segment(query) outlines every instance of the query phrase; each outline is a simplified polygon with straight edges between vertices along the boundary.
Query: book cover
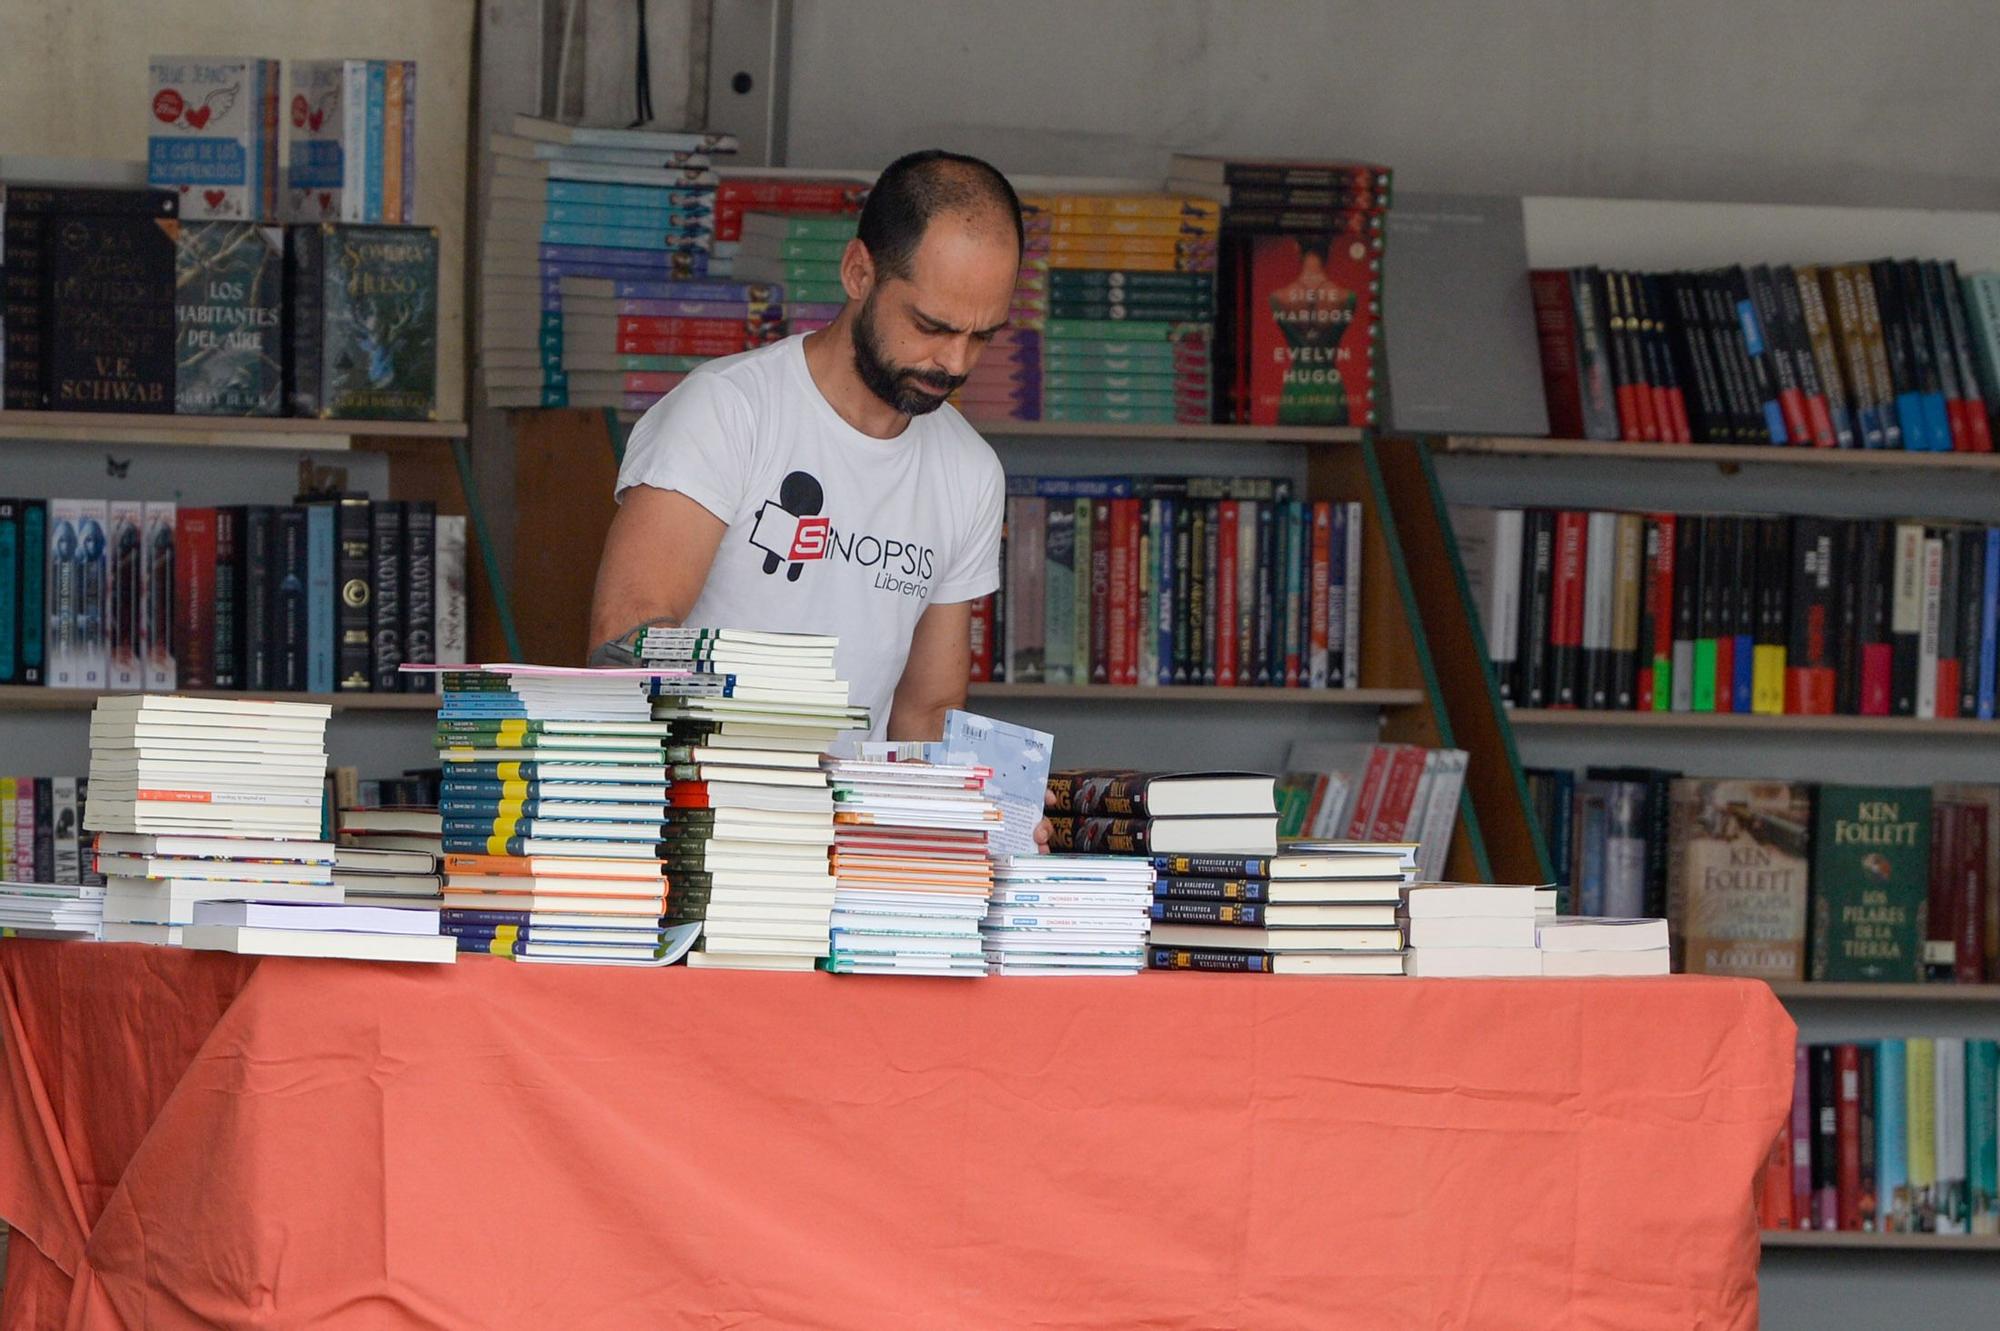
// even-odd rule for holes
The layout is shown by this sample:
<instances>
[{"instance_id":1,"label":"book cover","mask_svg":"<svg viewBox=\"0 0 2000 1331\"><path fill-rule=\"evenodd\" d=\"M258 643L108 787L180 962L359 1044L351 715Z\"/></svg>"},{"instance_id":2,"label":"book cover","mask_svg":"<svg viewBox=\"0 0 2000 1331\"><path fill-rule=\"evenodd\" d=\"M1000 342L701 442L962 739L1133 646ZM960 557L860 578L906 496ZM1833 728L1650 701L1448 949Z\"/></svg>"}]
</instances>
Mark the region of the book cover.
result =
<instances>
[{"instance_id":1,"label":"book cover","mask_svg":"<svg viewBox=\"0 0 2000 1331\"><path fill-rule=\"evenodd\" d=\"M1806 943L1810 799L1806 785L1774 781L1686 779L1673 783L1669 881L1670 904L1687 972L1779 979L1803 979Z\"/></svg>"},{"instance_id":2,"label":"book cover","mask_svg":"<svg viewBox=\"0 0 2000 1331\"><path fill-rule=\"evenodd\" d=\"M105 613L107 664L104 687L124 692L137 691L143 686L142 625L145 612L145 546L143 502L137 499L113 499L107 503L107 571Z\"/></svg>"},{"instance_id":3,"label":"book cover","mask_svg":"<svg viewBox=\"0 0 2000 1331\"><path fill-rule=\"evenodd\" d=\"M1816 980L1914 983L1921 978L1922 945L1931 860L1932 799L1929 789L1824 785L1819 789L1814 825L1811 979Z\"/></svg>"},{"instance_id":4,"label":"book cover","mask_svg":"<svg viewBox=\"0 0 2000 1331\"><path fill-rule=\"evenodd\" d=\"M69 215L52 218L48 229L48 330L44 348L48 377L48 407L54 410L156 413L173 411L174 375L174 258L178 222L141 216Z\"/></svg>"},{"instance_id":5,"label":"book cover","mask_svg":"<svg viewBox=\"0 0 2000 1331\"><path fill-rule=\"evenodd\" d=\"M436 388L438 244L435 230L411 227L323 225L298 262L296 282L317 284L318 295L292 311L294 323L307 325L295 333L294 357L310 364L293 389L295 410L322 417L435 420ZM292 228L293 238L312 228ZM740 330L730 350L740 349Z\"/></svg>"},{"instance_id":6,"label":"book cover","mask_svg":"<svg viewBox=\"0 0 2000 1331\"><path fill-rule=\"evenodd\" d=\"M180 217L189 220L261 221L269 218L266 173L273 161L268 140L276 128L266 124L266 103L280 78L276 60L199 56L162 56L151 60L151 111L148 138L148 184L178 192Z\"/></svg>"},{"instance_id":7,"label":"book cover","mask_svg":"<svg viewBox=\"0 0 2000 1331\"><path fill-rule=\"evenodd\" d=\"M282 409L282 233L278 228L238 223L181 223L176 251L174 410L185 414L277 416Z\"/></svg>"},{"instance_id":8,"label":"book cover","mask_svg":"<svg viewBox=\"0 0 2000 1331\"><path fill-rule=\"evenodd\" d=\"M370 572L371 592L369 603L370 686L375 693L399 691L399 666L404 658L404 604L403 539L405 504L397 501L376 501L370 504Z\"/></svg>"},{"instance_id":9,"label":"book cover","mask_svg":"<svg viewBox=\"0 0 2000 1331\"><path fill-rule=\"evenodd\" d=\"M1376 384L1381 239L1368 214L1355 213L1316 234L1255 234L1247 237L1245 308L1249 325L1241 334L1249 347L1248 423L1332 426L1379 424Z\"/></svg>"}]
</instances>

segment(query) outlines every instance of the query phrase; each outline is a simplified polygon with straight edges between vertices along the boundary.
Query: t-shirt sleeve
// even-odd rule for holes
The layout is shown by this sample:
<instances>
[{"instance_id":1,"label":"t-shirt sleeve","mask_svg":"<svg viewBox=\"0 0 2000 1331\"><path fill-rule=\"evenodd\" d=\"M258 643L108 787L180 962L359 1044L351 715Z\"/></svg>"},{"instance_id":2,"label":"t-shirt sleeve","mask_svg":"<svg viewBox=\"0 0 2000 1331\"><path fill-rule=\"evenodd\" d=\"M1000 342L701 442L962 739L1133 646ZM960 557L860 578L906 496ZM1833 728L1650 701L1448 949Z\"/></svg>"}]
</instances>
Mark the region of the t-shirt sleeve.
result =
<instances>
[{"instance_id":1,"label":"t-shirt sleeve","mask_svg":"<svg viewBox=\"0 0 2000 1331\"><path fill-rule=\"evenodd\" d=\"M935 604L950 604L979 599L1000 587L999 553L1005 496L1004 472L997 459L987 452L983 472L968 524L962 530L950 565L931 598Z\"/></svg>"},{"instance_id":2,"label":"t-shirt sleeve","mask_svg":"<svg viewBox=\"0 0 2000 1331\"><path fill-rule=\"evenodd\" d=\"M629 486L644 485L685 494L726 524L733 521L742 508L753 465L754 432L741 390L714 373L695 373L649 410L631 430L614 495L620 500Z\"/></svg>"}]
</instances>

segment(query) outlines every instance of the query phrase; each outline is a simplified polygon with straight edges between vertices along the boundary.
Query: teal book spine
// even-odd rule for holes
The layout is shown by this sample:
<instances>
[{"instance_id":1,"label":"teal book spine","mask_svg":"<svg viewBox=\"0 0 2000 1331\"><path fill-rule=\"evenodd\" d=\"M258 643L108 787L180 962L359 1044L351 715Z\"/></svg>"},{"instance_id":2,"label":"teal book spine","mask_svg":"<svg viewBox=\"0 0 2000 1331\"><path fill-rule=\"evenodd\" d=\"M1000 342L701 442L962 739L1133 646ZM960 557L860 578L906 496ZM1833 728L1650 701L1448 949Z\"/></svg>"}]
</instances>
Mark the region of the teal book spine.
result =
<instances>
[{"instance_id":1,"label":"teal book spine","mask_svg":"<svg viewBox=\"0 0 2000 1331\"><path fill-rule=\"evenodd\" d=\"M1969 1229L1973 1234L2000 1234L2000 1043L1990 1039L1968 1039L1966 1053L1966 1105Z\"/></svg>"},{"instance_id":2,"label":"teal book spine","mask_svg":"<svg viewBox=\"0 0 2000 1331\"><path fill-rule=\"evenodd\" d=\"M1911 1232L1911 1200L1908 1155L1906 1046L1901 1039L1884 1039L1877 1044L1876 1107L1877 1146L1876 1151L1877 1180L1876 1193L1880 1227L1886 1232Z\"/></svg>"},{"instance_id":3,"label":"teal book spine","mask_svg":"<svg viewBox=\"0 0 2000 1331\"><path fill-rule=\"evenodd\" d=\"M307 533L307 689L316 693L334 692L336 650L335 605L335 509L329 504L313 504L306 507Z\"/></svg>"},{"instance_id":4,"label":"teal book spine","mask_svg":"<svg viewBox=\"0 0 2000 1331\"><path fill-rule=\"evenodd\" d=\"M378 223L384 220L384 137L386 121L386 61L370 60L367 66L367 91L366 130L367 144L366 207L364 220Z\"/></svg>"}]
</instances>

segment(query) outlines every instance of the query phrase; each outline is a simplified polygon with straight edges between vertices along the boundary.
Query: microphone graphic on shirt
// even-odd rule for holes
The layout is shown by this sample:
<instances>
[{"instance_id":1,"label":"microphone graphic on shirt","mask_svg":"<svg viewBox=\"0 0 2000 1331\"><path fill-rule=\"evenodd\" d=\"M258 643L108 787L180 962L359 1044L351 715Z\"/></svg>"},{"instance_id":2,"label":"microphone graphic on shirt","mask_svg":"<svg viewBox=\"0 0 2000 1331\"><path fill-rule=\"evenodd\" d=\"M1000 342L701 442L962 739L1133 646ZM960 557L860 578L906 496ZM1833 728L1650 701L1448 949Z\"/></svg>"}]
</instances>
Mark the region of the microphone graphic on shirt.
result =
<instances>
[{"instance_id":1,"label":"microphone graphic on shirt","mask_svg":"<svg viewBox=\"0 0 2000 1331\"><path fill-rule=\"evenodd\" d=\"M824 558L831 520L819 515L825 501L822 486L816 478L803 471L793 471L783 478L776 501L765 501L757 511L748 541L764 552L763 571L768 575L775 574L781 564L790 563L786 575L788 581L798 581L804 562Z\"/></svg>"}]
</instances>

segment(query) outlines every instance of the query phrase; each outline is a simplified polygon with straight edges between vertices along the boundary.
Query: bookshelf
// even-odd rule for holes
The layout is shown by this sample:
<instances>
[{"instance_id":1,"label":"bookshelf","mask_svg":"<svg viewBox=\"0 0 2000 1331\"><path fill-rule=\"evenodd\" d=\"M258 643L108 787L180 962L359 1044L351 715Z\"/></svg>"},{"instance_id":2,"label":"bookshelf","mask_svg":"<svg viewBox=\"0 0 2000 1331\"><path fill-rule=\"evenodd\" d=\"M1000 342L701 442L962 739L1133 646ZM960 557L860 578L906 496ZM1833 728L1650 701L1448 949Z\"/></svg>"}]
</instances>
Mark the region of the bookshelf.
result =
<instances>
[{"instance_id":1,"label":"bookshelf","mask_svg":"<svg viewBox=\"0 0 2000 1331\"><path fill-rule=\"evenodd\" d=\"M1460 455L1543 457L1679 463L1711 463L1721 466L1763 465L1873 469L1881 468L2000 475L2000 454L1914 452L1903 450L1834 449L1702 444L1654 444L1611 441L1463 435L1426 436L1426 443L1439 454Z\"/></svg>"},{"instance_id":2,"label":"bookshelf","mask_svg":"<svg viewBox=\"0 0 2000 1331\"><path fill-rule=\"evenodd\" d=\"M1842 735L1893 735L1932 738L2000 739L2000 721L1965 718L1932 719L1892 716L1816 715L1533 709L1511 709L1512 724L1525 728L1678 731L1800 732Z\"/></svg>"},{"instance_id":3,"label":"bookshelf","mask_svg":"<svg viewBox=\"0 0 2000 1331\"><path fill-rule=\"evenodd\" d=\"M188 696L208 698L257 701L325 703L338 712L435 712L439 697L434 693L366 693L248 692L193 690ZM0 686L0 713L90 711L100 697L111 696L112 691L31 686Z\"/></svg>"},{"instance_id":4,"label":"bookshelf","mask_svg":"<svg viewBox=\"0 0 2000 1331\"><path fill-rule=\"evenodd\" d=\"M1424 701L1422 690L1389 688L1333 689L1281 688L1220 688L1204 686L1131 686L974 683L969 687L970 698L1054 701L1181 702L1197 704L1368 708L1412 706Z\"/></svg>"},{"instance_id":5,"label":"bookshelf","mask_svg":"<svg viewBox=\"0 0 2000 1331\"><path fill-rule=\"evenodd\" d=\"M1899 1004L2000 1004L2000 984L1853 983L1802 981L1772 981L1770 986L1777 997L1786 1002L1894 1003Z\"/></svg>"},{"instance_id":6,"label":"bookshelf","mask_svg":"<svg viewBox=\"0 0 2000 1331\"><path fill-rule=\"evenodd\" d=\"M369 439L447 441L464 439L469 432L465 422L338 420L277 417L219 417L154 414L0 411L0 440L26 440L121 446L157 445L226 448L265 448L285 450L348 450Z\"/></svg>"},{"instance_id":7,"label":"bookshelf","mask_svg":"<svg viewBox=\"0 0 2000 1331\"><path fill-rule=\"evenodd\" d=\"M1962 1253L1983 1252L2000 1254L2000 1235L1860 1232L1850 1231L1779 1231L1762 1231L1760 1238L1763 1249L1827 1250Z\"/></svg>"}]
</instances>

